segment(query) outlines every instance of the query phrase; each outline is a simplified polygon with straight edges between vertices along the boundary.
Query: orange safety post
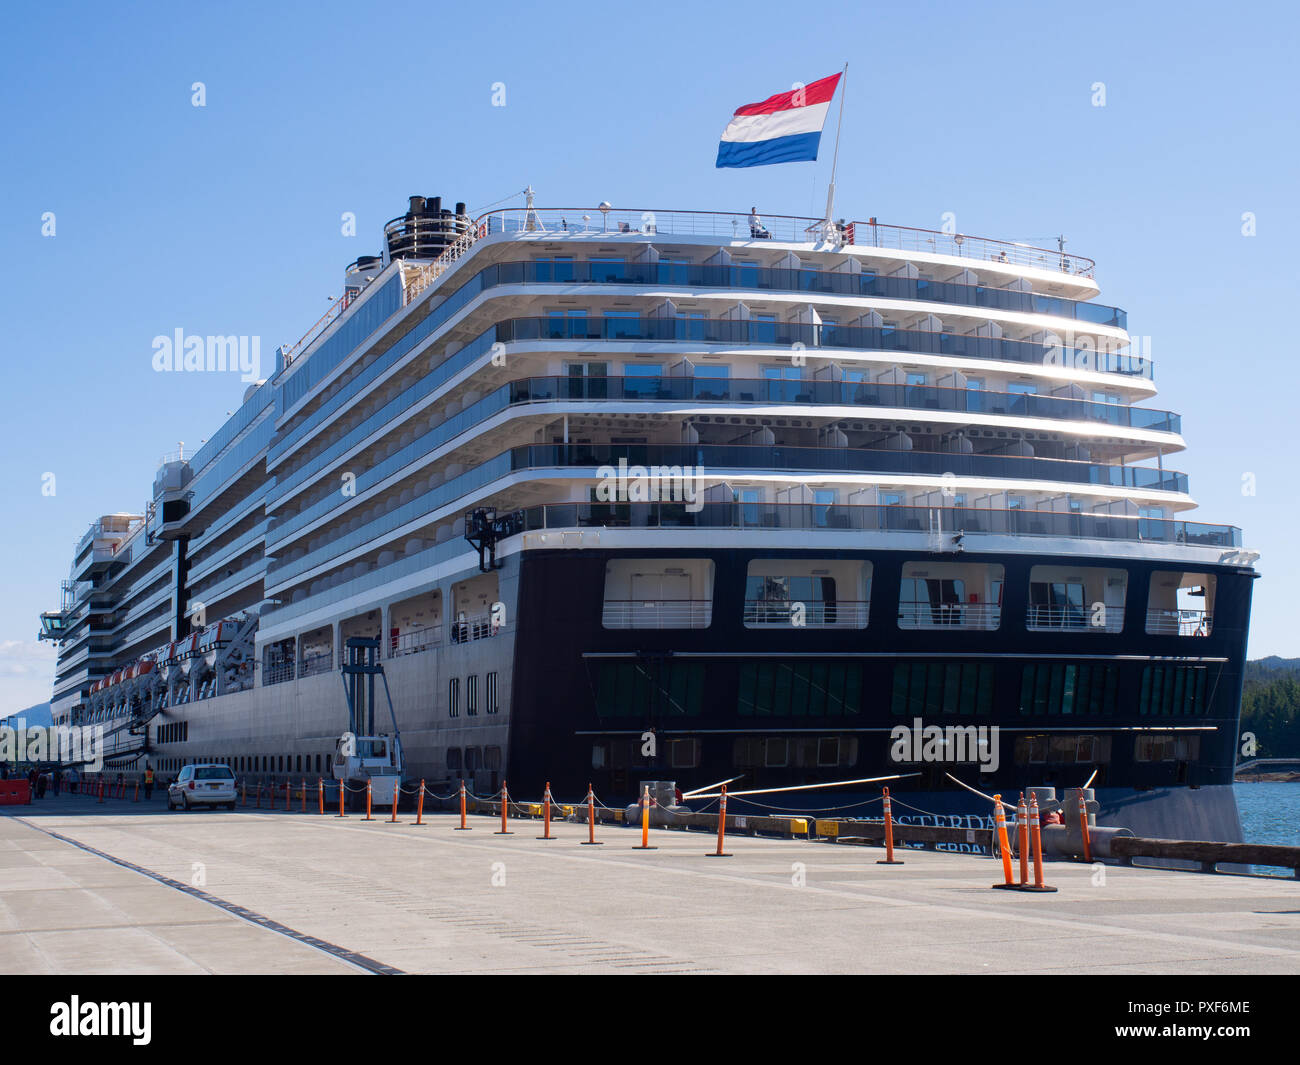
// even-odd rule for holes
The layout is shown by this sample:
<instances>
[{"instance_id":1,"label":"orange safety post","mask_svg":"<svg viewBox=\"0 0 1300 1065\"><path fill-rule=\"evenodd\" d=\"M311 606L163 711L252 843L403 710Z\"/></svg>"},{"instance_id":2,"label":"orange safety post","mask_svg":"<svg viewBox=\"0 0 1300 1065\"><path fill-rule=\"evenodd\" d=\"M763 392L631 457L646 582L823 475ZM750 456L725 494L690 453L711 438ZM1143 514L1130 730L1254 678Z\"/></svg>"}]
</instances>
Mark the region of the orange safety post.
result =
<instances>
[{"instance_id":1,"label":"orange safety post","mask_svg":"<svg viewBox=\"0 0 1300 1065\"><path fill-rule=\"evenodd\" d=\"M136 785L135 783L133 802L139 802L139 796L140 782L137 780Z\"/></svg>"},{"instance_id":2,"label":"orange safety post","mask_svg":"<svg viewBox=\"0 0 1300 1065\"><path fill-rule=\"evenodd\" d=\"M580 845L603 845L595 839L594 830L595 820L594 793L590 782L587 799L588 811L589 835L589 840Z\"/></svg>"},{"instance_id":3,"label":"orange safety post","mask_svg":"<svg viewBox=\"0 0 1300 1065\"><path fill-rule=\"evenodd\" d=\"M415 822L415 826L423 826L422 818L422 814L425 791L425 782L423 777L420 782L417 800L417 818Z\"/></svg>"},{"instance_id":4,"label":"orange safety post","mask_svg":"<svg viewBox=\"0 0 1300 1065\"><path fill-rule=\"evenodd\" d=\"M305 814L306 810L306 802L307 782L305 778L302 782L301 801L301 812Z\"/></svg>"},{"instance_id":5,"label":"orange safety post","mask_svg":"<svg viewBox=\"0 0 1300 1065\"><path fill-rule=\"evenodd\" d=\"M247 788L246 781L241 781L241 805L246 807L247 803Z\"/></svg>"},{"instance_id":6,"label":"orange safety post","mask_svg":"<svg viewBox=\"0 0 1300 1065\"><path fill-rule=\"evenodd\" d=\"M1079 811L1082 845L1085 862L1091 863L1090 834L1086 801L1081 791L1079 797Z\"/></svg>"},{"instance_id":7,"label":"orange safety post","mask_svg":"<svg viewBox=\"0 0 1300 1065\"><path fill-rule=\"evenodd\" d=\"M886 859L878 860L876 864L906 864L901 860L894 860L892 809L889 790L886 786L883 790L883 806L886 852Z\"/></svg>"},{"instance_id":8,"label":"orange safety post","mask_svg":"<svg viewBox=\"0 0 1300 1065\"><path fill-rule=\"evenodd\" d=\"M548 780L545 787L543 804L544 832L543 836L537 838L543 840L551 840L557 838L550 835L551 813L551 795L550 784Z\"/></svg>"},{"instance_id":9,"label":"orange safety post","mask_svg":"<svg viewBox=\"0 0 1300 1065\"><path fill-rule=\"evenodd\" d=\"M104 800L104 785L102 777L99 782L98 795L98 802L103 804Z\"/></svg>"},{"instance_id":10,"label":"orange safety post","mask_svg":"<svg viewBox=\"0 0 1300 1065\"><path fill-rule=\"evenodd\" d=\"M286 777L285 786L285 809L287 813L291 810L291 781Z\"/></svg>"},{"instance_id":11,"label":"orange safety post","mask_svg":"<svg viewBox=\"0 0 1300 1065\"><path fill-rule=\"evenodd\" d=\"M394 784L393 802L391 815L389 823L397 823L397 817L400 788L400 777L396 777Z\"/></svg>"},{"instance_id":12,"label":"orange safety post","mask_svg":"<svg viewBox=\"0 0 1300 1065\"><path fill-rule=\"evenodd\" d=\"M366 788L366 813L363 820L369 821L373 819L371 815L372 805L372 780L367 777Z\"/></svg>"},{"instance_id":13,"label":"orange safety post","mask_svg":"<svg viewBox=\"0 0 1300 1065\"><path fill-rule=\"evenodd\" d=\"M324 815L324 791L323 778L318 777L318 815Z\"/></svg>"},{"instance_id":14,"label":"orange safety post","mask_svg":"<svg viewBox=\"0 0 1300 1065\"><path fill-rule=\"evenodd\" d=\"M1040 892L1056 892L1056 888L1044 885L1041 833L1039 811L1035 794L1031 797L1030 822L1034 854L1034 884L1025 889Z\"/></svg>"},{"instance_id":15,"label":"orange safety post","mask_svg":"<svg viewBox=\"0 0 1300 1065\"><path fill-rule=\"evenodd\" d=\"M995 820L998 837L998 842L1004 873L1004 883L992 886L1001 889L1017 887L1014 879L1005 817L1000 794L994 794Z\"/></svg>"},{"instance_id":16,"label":"orange safety post","mask_svg":"<svg viewBox=\"0 0 1300 1065\"><path fill-rule=\"evenodd\" d=\"M507 825L508 821L508 791L506 782L503 780L501 791L501 829L496 834L512 834L508 829Z\"/></svg>"},{"instance_id":17,"label":"orange safety post","mask_svg":"<svg viewBox=\"0 0 1300 1065\"><path fill-rule=\"evenodd\" d=\"M657 849L657 847L650 846L648 842L649 822L649 814L651 802L648 785L645 785L641 801L642 814L641 819L641 844L633 849Z\"/></svg>"},{"instance_id":18,"label":"orange safety post","mask_svg":"<svg viewBox=\"0 0 1300 1065\"><path fill-rule=\"evenodd\" d=\"M724 852L727 800L726 785L722 784L720 790L720 804L718 818L718 828L717 847L715 852L711 852L706 856L721 857L733 856L731 854Z\"/></svg>"},{"instance_id":19,"label":"orange safety post","mask_svg":"<svg viewBox=\"0 0 1300 1065\"><path fill-rule=\"evenodd\" d=\"M1028 886L1028 858L1029 848L1028 825L1028 808L1022 791L1017 811L1019 860L1020 870L1020 887Z\"/></svg>"},{"instance_id":20,"label":"orange safety post","mask_svg":"<svg viewBox=\"0 0 1300 1065\"><path fill-rule=\"evenodd\" d=\"M345 801L346 781L340 777L338 782L339 792L339 811L337 816L341 818L346 818L345 807Z\"/></svg>"},{"instance_id":21,"label":"orange safety post","mask_svg":"<svg viewBox=\"0 0 1300 1065\"><path fill-rule=\"evenodd\" d=\"M459 793L460 821L460 826L454 830L461 831L471 830L466 823L466 789L463 777L460 782Z\"/></svg>"}]
</instances>

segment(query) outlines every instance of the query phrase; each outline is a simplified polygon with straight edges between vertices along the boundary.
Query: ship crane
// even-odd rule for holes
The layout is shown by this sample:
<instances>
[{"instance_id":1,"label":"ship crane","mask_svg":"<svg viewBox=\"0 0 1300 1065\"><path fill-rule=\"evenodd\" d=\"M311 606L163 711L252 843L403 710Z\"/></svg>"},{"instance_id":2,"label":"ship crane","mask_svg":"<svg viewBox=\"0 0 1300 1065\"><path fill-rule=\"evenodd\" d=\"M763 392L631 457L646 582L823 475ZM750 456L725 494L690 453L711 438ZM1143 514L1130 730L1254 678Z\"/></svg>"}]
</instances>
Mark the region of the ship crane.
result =
<instances>
[{"instance_id":1,"label":"ship crane","mask_svg":"<svg viewBox=\"0 0 1300 1065\"><path fill-rule=\"evenodd\" d=\"M378 655L380 643L378 638L349 637L346 643L347 661L341 669L348 709L348 730L338 742L333 762L333 776L353 791L353 804L361 805L364 789L370 784L372 806L392 807L395 787L400 787L404 768L401 739L385 674ZM376 733L376 677L382 680L392 726L392 735Z\"/></svg>"}]
</instances>

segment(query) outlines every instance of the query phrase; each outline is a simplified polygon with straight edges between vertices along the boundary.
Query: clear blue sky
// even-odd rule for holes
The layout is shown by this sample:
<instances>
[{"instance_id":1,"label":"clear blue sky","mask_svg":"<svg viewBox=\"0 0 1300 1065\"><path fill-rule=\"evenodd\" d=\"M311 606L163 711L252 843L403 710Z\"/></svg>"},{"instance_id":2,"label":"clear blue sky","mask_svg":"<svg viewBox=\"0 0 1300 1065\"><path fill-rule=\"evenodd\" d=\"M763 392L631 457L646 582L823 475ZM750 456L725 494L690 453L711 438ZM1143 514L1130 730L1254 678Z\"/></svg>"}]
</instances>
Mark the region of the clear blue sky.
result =
<instances>
[{"instance_id":1,"label":"clear blue sky","mask_svg":"<svg viewBox=\"0 0 1300 1065\"><path fill-rule=\"evenodd\" d=\"M826 141L821 162L719 172L712 167L719 135L734 107L850 66L836 214L935 229L953 211L961 232L1043 243L1064 232L1073 251L1097 259L1103 301L1129 309L1131 332L1151 337L1161 407L1182 412L1190 450L1169 463L1189 473L1200 520L1243 525L1247 544L1262 551L1250 653L1300 655L1296 615L1297 338L1282 320L1295 303L1299 250L1296 12L1289 3L921 3L796 5L756 0L750 3L222 4L197 12L172 4L26 4L7 11L1 47L0 279L8 310L0 338L7 375L2 437L4 597L0 597L0 714L48 698L52 656L33 642L39 611L56 607L75 541L97 514L144 506L158 458L182 439L192 449L238 404L244 386L232 376L154 373L151 338L173 332L261 335L267 359L276 342L298 338L339 290L345 263L379 249L379 229L416 192L482 206L533 183L542 205L745 210L808 215L821 209L831 162ZM342 212L356 212L358 237L340 235ZM193 82L206 83L206 108L190 106ZM56 212L57 236L40 235L45 211ZM1257 236L1240 234L1245 211L1257 215ZM506 107L491 106L495 82L505 83ZM56 474L56 495L41 495L43 473ZM1256 475L1257 495L1242 496L1243 473ZM1106 107L1093 107L1093 83L1105 83Z\"/></svg>"}]
</instances>

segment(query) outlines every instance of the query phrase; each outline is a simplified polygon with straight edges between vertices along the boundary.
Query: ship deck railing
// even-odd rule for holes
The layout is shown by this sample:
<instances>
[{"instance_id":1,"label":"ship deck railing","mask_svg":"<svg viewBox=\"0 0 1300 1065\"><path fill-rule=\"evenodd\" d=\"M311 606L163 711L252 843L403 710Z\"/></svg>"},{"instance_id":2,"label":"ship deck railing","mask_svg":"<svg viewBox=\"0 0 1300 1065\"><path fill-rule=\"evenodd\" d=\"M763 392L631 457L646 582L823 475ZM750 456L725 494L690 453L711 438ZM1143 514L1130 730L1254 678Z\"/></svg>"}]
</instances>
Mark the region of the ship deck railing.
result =
<instances>
[{"instance_id":1,"label":"ship deck railing","mask_svg":"<svg viewBox=\"0 0 1300 1065\"><path fill-rule=\"evenodd\" d=\"M998 604L976 603L916 601L901 600L899 604L898 623L900 629L946 629L993 631L999 629L1001 618L1001 608Z\"/></svg>"},{"instance_id":2,"label":"ship deck railing","mask_svg":"<svg viewBox=\"0 0 1300 1065\"><path fill-rule=\"evenodd\" d=\"M684 503L555 503L523 508L523 531L584 527L639 528L817 529L880 532L928 532L936 528L946 535L971 533L1011 536L1047 536L1077 539L1126 540L1220 547L1241 547L1241 531L1238 527L1184 521L1089 513L960 507L928 507L897 504L790 504L708 501L693 512Z\"/></svg>"},{"instance_id":3,"label":"ship deck railing","mask_svg":"<svg viewBox=\"0 0 1300 1065\"><path fill-rule=\"evenodd\" d=\"M639 599L629 600L606 600L602 605L602 626L607 629L704 628L710 625L713 606L712 600L696 600L684 599L662 600Z\"/></svg>"},{"instance_id":4,"label":"ship deck railing","mask_svg":"<svg viewBox=\"0 0 1300 1065\"><path fill-rule=\"evenodd\" d=\"M1211 634L1213 618L1211 611L1186 609L1165 609L1149 608L1147 612L1146 625L1146 633L1154 635L1206 636Z\"/></svg>"},{"instance_id":5,"label":"ship deck railing","mask_svg":"<svg viewBox=\"0 0 1300 1065\"><path fill-rule=\"evenodd\" d=\"M836 600L832 601L787 601L768 599L757 600L747 599L744 604L743 622L747 628L783 628L800 627L813 629L840 628L860 629L866 627L869 613L869 601Z\"/></svg>"},{"instance_id":6,"label":"ship deck railing","mask_svg":"<svg viewBox=\"0 0 1300 1065\"><path fill-rule=\"evenodd\" d=\"M470 231L477 239L499 233L526 234L598 234L608 238L623 235L668 237L677 235L735 240L767 240L786 243L820 243L826 238L825 219L799 216L760 214L760 226L751 226L751 213L660 209L533 208L520 207L493 210L479 216ZM993 239L952 232L886 224L870 220L838 223L848 245L935 254L992 263L1022 266L1090 278L1095 274L1095 262L1086 257L1018 242Z\"/></svg>"}]
</instances>

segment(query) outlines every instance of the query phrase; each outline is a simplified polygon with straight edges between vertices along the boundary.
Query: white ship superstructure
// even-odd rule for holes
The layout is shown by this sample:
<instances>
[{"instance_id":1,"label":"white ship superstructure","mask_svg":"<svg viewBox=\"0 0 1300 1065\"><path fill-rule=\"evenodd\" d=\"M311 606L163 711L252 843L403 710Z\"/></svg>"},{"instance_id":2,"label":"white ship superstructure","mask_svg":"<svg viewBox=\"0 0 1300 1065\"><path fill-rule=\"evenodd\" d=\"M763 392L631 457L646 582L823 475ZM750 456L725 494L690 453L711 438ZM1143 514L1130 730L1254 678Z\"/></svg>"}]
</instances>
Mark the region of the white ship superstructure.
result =
<instances>
[{"instance_id":1,"label":"white ship superstructure","mask_svg":"<svg viewBox=\"0 0 1300 1065\"><path fill-rule=\"evenodd\" d=\"M350 637L378 638L413 772L436 780L467 776L483 787L538 772L527 753L563 744L575 780L599 770L617 789L639 769L621 738L651 722L673 736L669 770L721 769L838 771L866 762L868 691L900 706L943 712L1004 714L1024 726L1007 758L1026 771L1060 753L1035 730L1082 692L1094 718L1067 760L1130 767L1145 761L1218 781L1219 761L1156 728L1148 751L1110 752L1130 717L1230 717L1200 669L1237 687L1252 572L1237 529L1191 522L1188 478L1168 464L1185 447L1178 415L1155 408L1151 360L1132 350L1125 312L1101 303L1092 261L1062 251L866 222L651 210L521 208L470 216L414 196L407 214L386 226L384 253L349 266L343 295L304 342L277 351L276 371L196 454L163 462L144 513L101 517L78 547L62 610L47 615L47 634L62 641L53 703L57 720L110 723L124 763L148 754L165 771L193 757L229 762L241 775L323 773L346 718L338 672ZM824 665L856 729L771 696L744 695L768 667L740 661L759 647L800 684ZM602 495L612 468L689 478L691 500ZM1121 642L1141 658L1132 695L1096 662L1118 662ZM768 705L783 762L741 716ZM678 729L664 716L704 717L721 697L730 718ZM693 711L700 684L721 684L723 659L736 678ZM800 728L837 753L798 755ZM785 623L794 600L806 607L799 632ZM689 662L719 658L708 678ZM938 674L897 673L903 660Z\"/></svg>"}]
</instances>

